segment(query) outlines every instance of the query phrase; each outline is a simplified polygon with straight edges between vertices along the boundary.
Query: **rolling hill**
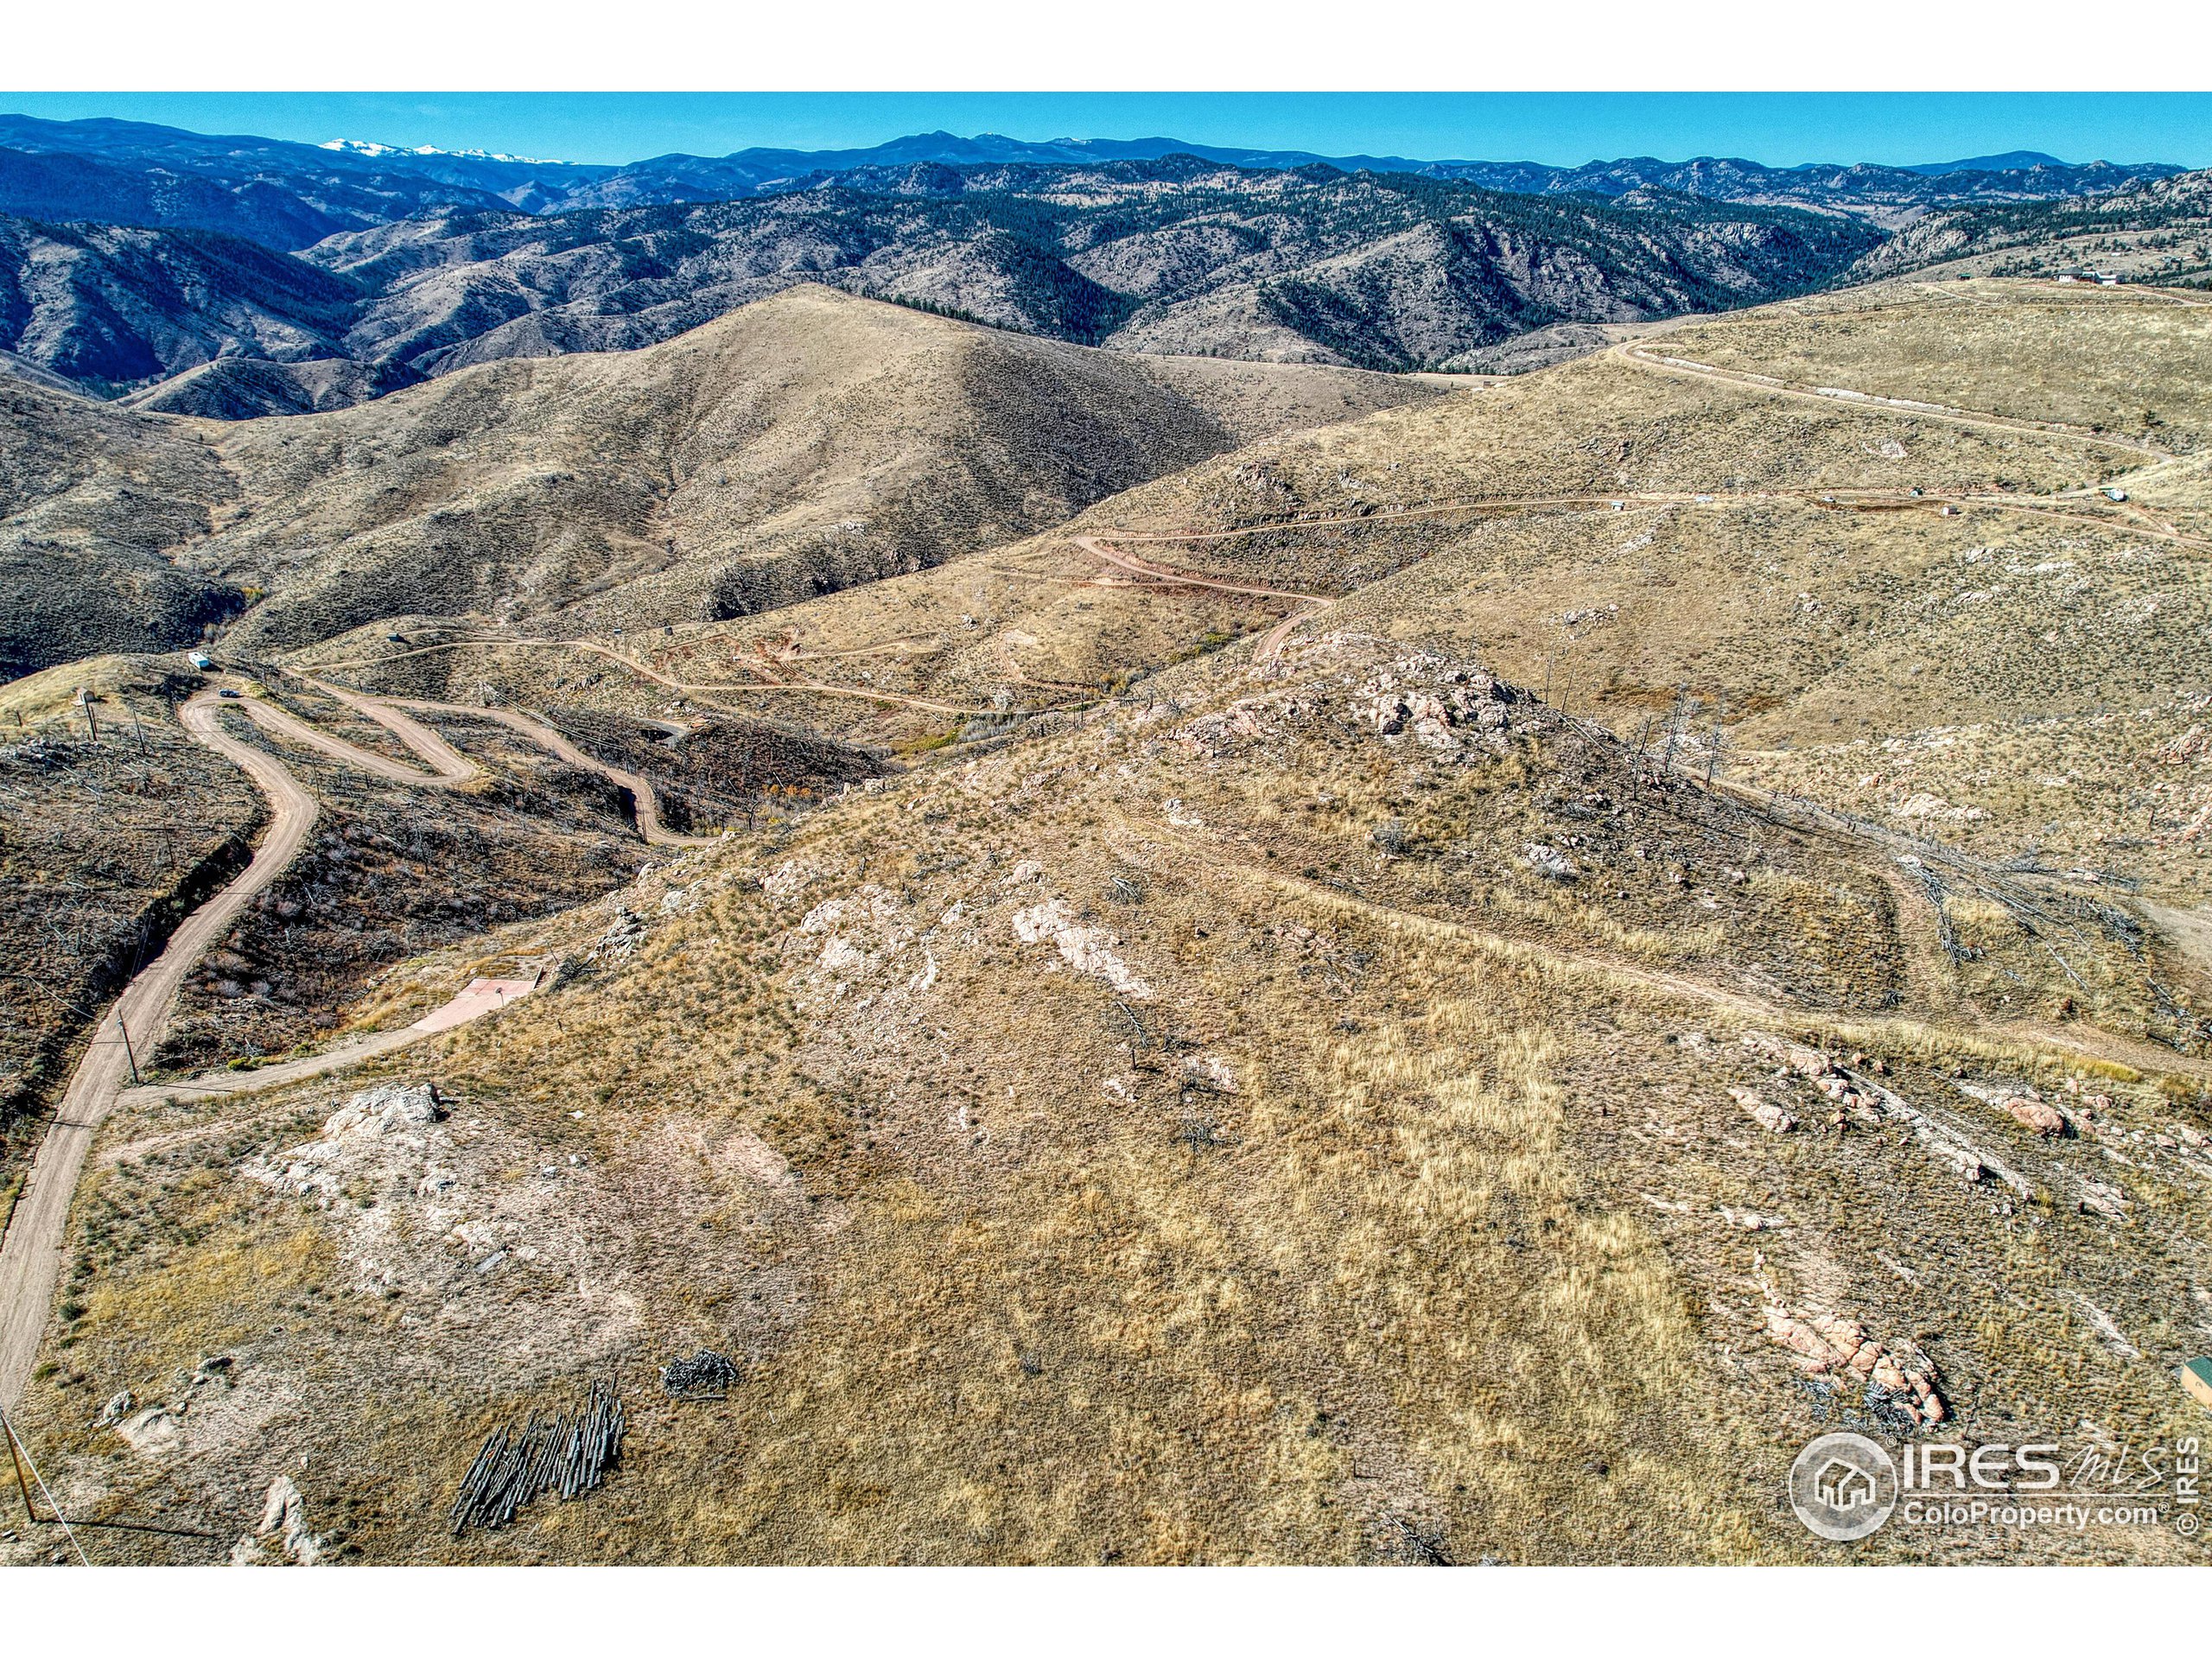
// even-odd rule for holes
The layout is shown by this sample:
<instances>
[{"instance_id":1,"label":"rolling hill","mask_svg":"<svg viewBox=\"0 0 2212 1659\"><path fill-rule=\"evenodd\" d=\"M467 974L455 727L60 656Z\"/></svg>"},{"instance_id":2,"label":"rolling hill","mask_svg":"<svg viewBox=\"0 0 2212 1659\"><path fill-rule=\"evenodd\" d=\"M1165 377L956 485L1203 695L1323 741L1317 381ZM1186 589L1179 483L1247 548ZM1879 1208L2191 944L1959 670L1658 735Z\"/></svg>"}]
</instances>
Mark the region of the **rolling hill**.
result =
<instances>
[{"instance_id":1,"label":"rolling hill","mask_svg":"<svg viewBox=\"0 0 2212 1659\"><path fill-rule=\"evenodd\" d=\"M194 1100L171 1075L119 1099L73 1214L43 1363L10 1418L81 1512L176 1528L102 1541L115 1558L505 1562L2199 1562L2187 1529L2107 1516L2069 1530L1897 1523L1848 1547L1816 1541L1778 1497L1799 1448L1843 1425L1884 1443L2055 1441L2068 1465L2202 1433L2174 1368L2212 1336L2212 743L2206 741L2212 307L2183 291L1992 280L1893 283L1699 320L1555 367L1435 396L1351 372L1102 353L801 288L637 353L478 364L356 409L226 426L99 408L18 490L82 522L126 470L191 491L182 444L231 491L176 557L267 593L225 639L303 719L372 741L329 685L405 698L488 773L452 797L511 861L532 801L582 874L571 907L440 927L326 1020L331 1037L385 1029L489 970L543 976L504 1012L324 1077ZM241 1024L350 918L428 915L447 815L274 739L262 746L360 823L223 948ZM738 729L818 758L707 845L654 847L491 716L534 717L665 777ZM454 1507L487 1436L613 1382L630 1417L604 1488L480 1528ZM851 543L872 582L686 614L730 569L795 579ZM70 742L65 675L49 675L19 745ZM140 721L164 721L148 668L109 676ZM716 1398L685 1397L676 1363L721 1357Z\"/></svg>"},{"instance_id":2,"label":"rolling hill","mask_svg":"<svg viewBox=\"0 0 2212 1659\"><path fill-rule=\"evenodd\" d=\"M490 362L371 404L329 414L219 425L137 415L3 379L12 430L25 435L4 525L15 561L14 646L20 671L99 648L175 645L264 594L236 636L264 646L307 645L382 616L430 614L631 630L766 608L1027 535L1097 499L1264 434L1440 394L1436 385L1350 371L1106 353L1000 333L810 285L791 289L646 351ZM245 364L223 359L198 378L231 388Z\"/></svg>"}]
</instances>

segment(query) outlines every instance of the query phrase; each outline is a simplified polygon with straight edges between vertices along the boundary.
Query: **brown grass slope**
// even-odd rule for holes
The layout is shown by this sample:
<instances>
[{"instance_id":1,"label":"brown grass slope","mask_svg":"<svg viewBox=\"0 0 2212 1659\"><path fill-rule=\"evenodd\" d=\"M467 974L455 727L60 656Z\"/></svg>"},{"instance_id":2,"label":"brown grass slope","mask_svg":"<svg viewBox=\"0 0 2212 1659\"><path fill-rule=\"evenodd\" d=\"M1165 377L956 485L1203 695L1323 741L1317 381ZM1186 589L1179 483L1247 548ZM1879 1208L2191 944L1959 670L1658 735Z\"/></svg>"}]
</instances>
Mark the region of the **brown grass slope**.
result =
<instances>
[{"instance_id":1,"label":"brown grass slope","mask_svg":"<svg viewBox=\"0 0 2212 1659\"><path fill-rule=\"evenodd\" d=\"M211 508L229 498L234 486L207 447L175 427L0 374L0 678L11 678L54 664L113 651L162 650L199 639L203 626L234 613L244 600L235 588L171 564L164 551L207 530Z\"/></svg>"},{"instance_id":2,"label":"brown grass slope","mask_svg":"<svg viewBox=\"0 0 2212 1659\"><path fill-rule=\"evenodd\" d=\"M1497 702L1475 665L1340 632L1258 670L1220 656L1160 676L1153 701L844 797L802 825L680 857L616 901L496 936L505 950L569 956L561 983L385 1076L438 1081L447 1117L387 1136L309 1145L357 1083L329 1083L213 1116L150 1105L122 1117L80 1215L73 1292L24 1417L79 1509L249 1534L269 1480L290 1472L327 1549L363 1560L1372 1561L1812 1560L1818 1549L1773 1498L1796 1448L1861 1403L1856 1384L1810 1386L1770 1332L1776 1318L1827 1313L1924 1351L1968 1436L2078 1422L2143 1444L2186 1425L2164 1363L2205 1313L2203 1107L2030 1034L1946 1024L1899 960L1929 925L1892 897L1878 852L1734 809L1524 699ZM443 1512L485 1430L612 1374L632 1413L622 1467L604 1492L454 1539ZM1810 1039L1947 1123L2027 1185L1969 1180L1896 1121L1828 1099L1739 1039L1762 1029ZM1858 1560L2183 1559L2171 1532L2102 1529L2053 1541L1895 1529L1853 1552ZM2104 1093L2097 1135L2146 1135L2117 1170L2088 1138L2048 1142L1955 1087L1959 1074ZM736 1357L744 1376L721 1404L662 1399L654 1367L704 1344ZM1368 709L1389 690L1474 697L1446 737L1380 731ZM171 1413L175 1438L133 1452L92 1414L123 1387ZM1732 1086L1784 1101L1801 1127L1771 1135L1730 1097ZM116 1534L108 1553L150 1559L206 1547ZM1574 878L1549 877L1522 852L1530 841L1567 852ZM2126 1333L2132 1358L2099 1336L2084 1301Z\"/></svg>"},{"instance_id":3,"label":"brown grass slope","mask_svg":"<svg viewBox=\"0 0 2212 1659\"><path fill-rule=\"evenodd\" d=\"M1764 385L1607 355L1497 387L1257 443L1098 504L1058 531L802 604L588 653L482 632L462 650L341 640L373 684L436 676L492 697L628 712L720 705L909 745L911 769L662 864L619 894L418 959L404 976L426 996L497 951L569 959L548 990L372 1077L439 1084L448 1116L351 1141L320 1128L370 1077L198 1109L142 1104L119 1116L73 1234L70 1282L23 1419L80 1510L248 1534L272 1478L289 1474L329 1551L362 1560L1111 1561L2202 1560L2172 1528L1891 1529L1843 1550L1815 1544L1777 1499L1791 1457L1823 1428L1926 1433L1859 1375L1802 1366L1808 1319L1843 1320L1933 1380L1943 1438L2144 1447L2202 1429L2172 1370L2212 1333L2211 978L2190 946L2200 843L2173 815L2212 805L2199 670L2204 590L2191 350L2158 300L1962 284L1948 356L1930 352L1926 296L1906 289L1716 321L1667 352ZM444 1511L486 1431L613 1375L633 1414L622 1465L604 1491L455 1539ZM726 1402L666 1401L656 1368L703 1344L741 1363ZM125 1387L174 1430L135 1450L96 1416ZM1988 411L1988 421L1793 391L1817 385ZM1106 565L1079 534L1216 585ZM115 1554L180 1559L200 1545L115 1534ZM2104 382L2070 368L2083 329L2114 364ZM2121 422L2120 387L2139 387L2160 425ZM2113 816L2154 787L2164 830ZM1824 798L1826 810L1767 800L1767 781Z\"/></svg>"},{"instance_id":4,"label":"brown grass slope","mask_svg":"<svg viewBox=\"0 0 2212 1659\"><path fill-rule=\"evenodd\" d=\"M1056 522L1087 502L1225 448L1259 425L1306 424L1433 392L1389 378L1307 371L1201 372L1031 340L807 286L743 309L668 343L636 353L491 364L359 410L224 431L217 440L246 498L242 510L188 556L200 568L258 582L274 597L244 625L240 638L272 645L302 645L381 615L439 611L565 620L566 626L644 626L760 608L922 566Z\"/></svg>"},{"instance_id":5,"label":"brown grass slope","mask_svg":"<svg viewBox=\"0 0 2212 1659\"><path fill-rule=\"evenodd\" d=\"M1641 349L1799 387L1842 389L1933 406L1905 410L1685 372L1611 353L1499 385L1261 443L1107 500L1037 538L871 588L640 643L635 658L703 699L795 721L858 720L876 741L920 740L963 725L941 711L774 687L798 676L958 707L1041 709L1095 696L1165 664L1274 626L1300 601L1134 580L1076 546L1080 534L1225 583L1337 599L1341 617L1402 639L1479 650L1504 672L1630 735L1681 710L1679 739L1703 754L1717 723L1731 765L1912 829L1940 830L1993 855L2036 850L2055 868L2106 868L2201 903L2207 807L2202 701L2211 505L2202 374L2212 313L2150 292L1980 283L1889 286L1697 324ZM410 655L386 673L448 674L527 698L550 676L664 709L675 694L605 659L538 648ZM355 661L394 649L367 640L347 649ZM1994 425L1946 416L1943 409L1982 410Z\"/></svg>"},{"instance_id":6,"label":"brown grass slope","mask_svg":"<svg viewBox=\"0 0 2212 1659\"><path fill-rule=\"evenodd\" d=\"M368 408L305 418L219 423L127 412L0 377L0 576L10 599L0 670L16 674L98 651L177 645L266 594L238 636L240 645L299 645L391 614L473 613L507 619L567 615L564 628L638 626L755 609L921 565L1052 524L1090 500L1262 435L1437 394L1434 385L1350 371L1147 359L1031 340L805 287L641 353L499 363Z\"/></svg>"}]
</instances>

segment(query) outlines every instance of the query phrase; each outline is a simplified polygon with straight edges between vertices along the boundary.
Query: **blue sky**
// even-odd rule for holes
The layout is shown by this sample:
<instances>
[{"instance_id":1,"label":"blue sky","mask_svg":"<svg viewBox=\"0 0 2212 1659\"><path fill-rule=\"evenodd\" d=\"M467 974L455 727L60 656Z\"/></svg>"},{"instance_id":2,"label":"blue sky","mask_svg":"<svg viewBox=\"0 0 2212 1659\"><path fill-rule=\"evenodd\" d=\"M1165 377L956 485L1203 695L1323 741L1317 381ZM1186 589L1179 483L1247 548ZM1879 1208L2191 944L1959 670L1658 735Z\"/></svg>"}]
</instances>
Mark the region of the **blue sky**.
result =
<instances>
[{"instance_id":1,"label":"blue sky","mask_svg":"<svg viewBox=\"0 0 2212 1659\"><path fill-rule=\"evenodd\" d=\"M2017 149L2044 150L2066 159L2212 164L2212 94L2190 93L553 93L0 92L0 108L60 120L99 115L312 142L342 137L454 149L478 148L570 161L620 162L676 150L714 156L754 145L815 149L863 146L915 130L997 131L1023 138L1173 137L1196 143L1445 159L1530 160L1562 165L1630 155L1730 155L1780 166L1811 161L1934 162Z\"/></svg>"}]
</instances>

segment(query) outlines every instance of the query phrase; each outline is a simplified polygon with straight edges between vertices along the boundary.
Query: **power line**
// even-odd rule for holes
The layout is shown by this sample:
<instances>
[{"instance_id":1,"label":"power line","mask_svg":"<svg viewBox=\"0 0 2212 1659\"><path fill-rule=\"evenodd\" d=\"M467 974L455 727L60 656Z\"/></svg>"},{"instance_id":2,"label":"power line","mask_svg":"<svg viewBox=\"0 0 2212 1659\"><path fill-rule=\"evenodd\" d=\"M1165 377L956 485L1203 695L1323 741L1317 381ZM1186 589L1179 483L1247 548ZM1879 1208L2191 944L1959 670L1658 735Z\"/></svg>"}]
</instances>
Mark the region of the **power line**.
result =
<instances>
[{"instance_id":1,"label":"power line","mask_svg":"<svg viewBox=\"0 0 2212 1659\"><path fill-rule=\"evenodd\" d=\"M50 1490L37 1470L29 1448L16 1433L3 1413L0 1413L0 1433L4 1433L10 1444L12 1457L20 1457L21 1464L17 1471L18 1481L21 1484L22 1466L28 1466L32 1478L47 1501L56 1522L60 1525L83 1565L90 1567L89 1559ZM28 1491L24 1491L27 1510L31 1509ZM34 1510L31 1519L37 1519Z\"/></svg>"}]
</instances>

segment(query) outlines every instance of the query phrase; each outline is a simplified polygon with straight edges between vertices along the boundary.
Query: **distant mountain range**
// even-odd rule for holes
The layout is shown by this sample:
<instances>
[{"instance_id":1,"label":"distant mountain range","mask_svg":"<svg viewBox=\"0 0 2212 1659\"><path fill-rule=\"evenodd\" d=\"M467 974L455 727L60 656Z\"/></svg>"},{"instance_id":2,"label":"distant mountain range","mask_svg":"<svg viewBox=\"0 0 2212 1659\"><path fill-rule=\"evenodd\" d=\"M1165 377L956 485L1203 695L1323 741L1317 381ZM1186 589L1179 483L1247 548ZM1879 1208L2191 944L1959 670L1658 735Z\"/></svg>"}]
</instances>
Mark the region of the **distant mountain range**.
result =
<instances>
[{"instance_id":1,"label":"distant mountain range","mask_svg":"<svg viewBox=\"0 0 2212 1659\"><path fill-rule=\"evenodd\" d=\"M1046 338L1137 351L1404 370L1452 366L1466 353L1557 323L1627 321L1753 303L1823 286L1883 242L1883 232L1850 215L1726 204L1645 188L1611 200L1500 193L1456 181L1319 168L1262 171L1177 156L1153 162L858 168L810 188L725 201L532 213L469 203L326 238L293 255L212 232L0 219L0 347L103 396L131 395L168 411L229 417L334 407L485 360L642 347L800 283L821 283Z\"/></svg>"},{"instance_id":2,"label":"distant mountain range","mask_svg":"<svg viewBox=\"0 0 2212 1659\"><path fill-rule=\"evenodd\" d=\"M2036 151L1901 168L1858 164L1774 168L1740 159L1704 157L1673 163L1642 156L1567 168L1530 162L1425 160L1204 145L1171 138L1022 140L995 135L918 134L862 149L818 150L751 148L717 158L671 154L620 166L562 162L486 153L404 148L346 137L315 145L245 136L210 137L170 127L104 118L68 123L0 114L0 213L48 221L85 220L226 232L291 251L338 233L447 209L544 213L738 200L816 187L839 175L885 168L1090 165L1185 155L1248 170L1406 173L1521 194L1618 196L1652 188L1730 202L1856 213L1890 226L1919 211L1974 203L2038 200L2101 192L2183 170L2168 165L2069 164Z\"/></svg>"},{"instance_id":3,"label":"distant mountain range","mask_svg":"<svg viewBox=\"0 0 2212 1659\"><path fill-rule=\"evenodd\" d=\"M2176 174L2171 167L2073 166L2028 151L1921 167L1766 167L1743 160L1631 158L1573 168L1228 149L1158 139L1028 141L933 132L840 152L751 149L719 158L670 155L620 168L390 146L353 138L306 144L109 120L65 123L0 115L0 369L172 412L232 419L339 408L480 361L645 346L799 283L818 283L1046 338L1143 352L1407 370L1480 367L1519 336L1739 307L1836 284L1905 241L1917 262L2069 204L2128 200Z\"/></svg>"}]
</instances>

